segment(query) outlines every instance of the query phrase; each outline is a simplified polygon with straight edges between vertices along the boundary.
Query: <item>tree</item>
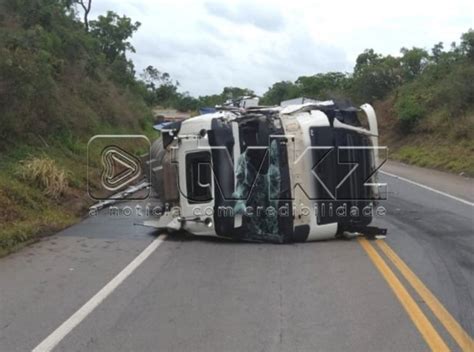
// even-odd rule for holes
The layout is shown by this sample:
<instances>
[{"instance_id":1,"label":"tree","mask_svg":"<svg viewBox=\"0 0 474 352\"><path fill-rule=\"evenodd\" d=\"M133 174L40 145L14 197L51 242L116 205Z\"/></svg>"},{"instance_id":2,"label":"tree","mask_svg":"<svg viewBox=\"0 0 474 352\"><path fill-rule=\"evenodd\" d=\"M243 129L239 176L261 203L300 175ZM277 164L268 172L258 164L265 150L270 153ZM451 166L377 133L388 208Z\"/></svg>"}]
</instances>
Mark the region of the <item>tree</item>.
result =
<instances>
[{"instance_id":1,"label":"tree","mask_svg":"<svg viewBox=\"0 0 474 352\"><path fill-rule=\"evenodd\" d=\"M200 96L198 100L199 100L199 107L214 107L217 105L221 105L225 102L226 98L224 98L219 94L216 94L212 95Z\"/></svg>"},{"instance_id":2,"label":"tree","mask_svg":"<svg viewBox=\"0 0 474 352\"><path fill-rule=\"evenodd\" d=\"M281 81L272 85L269 89L263 96L262 103L269 105L278 105L283 101L289 99L296 98L301 95L300 89L295 84L290 81Z\"/></svg>"},{"instance_id":3,"label":"tree","mask_svg":"<svg viewBox=\"0 0 474 352\"><path fill-rule=\"evenodd\" d=\"M328 73L321 73L311 76L301 76L295 82L303 96L318 99L327 99L333 97L333 95L343 92L347 89L349 80L346 74L339 72L330 72Z\"/></svg>"},{"instance_id":4,"label":"tree","mask_svg":"<svg viewBox=\"0 0 474 352\"><path fill-rule=\"evenodd\" d=\"M474 30L470 29L469 28L468 32L462 34L461 39L461 50L463 54L467 56L470 60L474 60Z\"/></svg>"},{"instance_id":5,"label":"tree","mask_svg":"<svg viewBox=\"0 0 474 352\"><path fill-rule=\"evenodd\" d=\"M150 94L151 95L147 97L147 101L152 105L158 104L162 106L168 106L172 105L179 100L179 93L177 92L179 85L179 81L172 81L170 74L166 73L167 72L162 73L157 69L150 65L144 69L142 74L140 76Z\"/></svg>"},{"instance_id":6,"label":"tree","mask_svg":"<svg viewBox=\"0 0 474 352\"><path fill-rule=\"evenodd\" d=\"M433 48L431 49L432 55L432 57L435 63L438 63L440 60L443 54L443 52L444 46L442 42L438 42L440 43L435 44Z\"/></svg>"},{"instance_id":7,"label":"tree","mask_svg":"<svg viewBox=\"0 0 474 352\"><path fill-rule=\"evenodd\" d=\"M354 68L354 72L357 73L368 67L376 65L382 60L382 55L375 53L373 49L367 49L361 54L359 54L356 60L356 64Z\"/></svg>"},{"instance_id":8,"label":"tree","mask_svg":"<svg viewBox=\"0 0 474 352\"><path fill-rule=\"evenodd\" d=\"M155 83L159 78L159 71L155 68L153 66L149 65L148 67L143 70L142 74L140 74L141 78L145 83L147 87L151 90L155 90Z\"/></svg>"},{"instance_id":9,"label":"tree","mask_svg":"<svg viewBox=\"0 0 474 352\"><path fill-rule=\"evenodd\" d=\"M163 105L164 106L170 105L170 104L177 95L177 91L179 86L179 82L174 82L170 79L169 78L162 82L162 84L158 87L156 88L155 93L156 98L159 105Z\"/></svg>"},{"instance_id":10,"label":"tree","mask_svg":"<svg viewBox=\"0 0 474 352\"><path fill-rule=\"evenodd\" d=\"M405 79L410 80L414 78L422 72L428 63L429 54L426 50L419 48L413 47L412 49L402 48L401 50L402 56L400 61Z\"/></svg>"},{"instance_id":11,"label":"tree","mask_svg":"<svg viewBox=\"0 0 474 352\"><path fill-rule=\"evenodd\" d=\"M174 104L175 108L180 111L197 111L200 105L200 101L194 97L190 96L188 92L183 92L185 93L178 93L176 97L176 100Z\"/></svg>"},{"instance_id":12,"label":"tree","mask_svg":"<svg viewBox=\"0 0 474 352\"><path fill-rule=\"evenodd\" d=\"M74 17L71 14L71 0L17 0L15 1L5 1L1 2L0 8L4 6L9 8L9 10L13 11L18 15L22 25L25 28L31 28L38 25L48 31L53 31L56 27L72 25L70 20ZM3 15L3 7L1 10Z\"/></svg>"},{"instance_id":13,"label":"tree","mask_svg":"<svg viewBox=\"0 0 474 352\"><path fill-rule=\"evenodd\" d=\"M83 16L84 20L84 23L86 32L90 31L89 30L89 25L88 18L89 12L90 14L92 0L77 0L77 4L79 4L82 8L84 12Z\"/></svg>"},{"instance_id":14,"label":"tree","mask_svg":"<svg viewBox=\"0 0 474 352\"><path fill-rule=\"evenodd\" d=\"M252 91L252 90L244 88L234 87L225 87L222 92L221 95L225 100L228 99L236 99L240 97L247 96L252 96L256 94Z\"/></svg>"},{"instance_id":15,"label":"tree","mask_svg":"<svg viewBox=\"0 0 474 352\"><path fill-rule=\"evenodd\" d=\"M361 102L372 102L376 100L385 98L393 89L402 83L402 73L400 67L400 60L392 56L383 56L374 52L373 49L368 49L358 56L354 70L353 79L351 86L352 93L355 98Z\"/></svg>"},{"instance_id":16,"label":"tree","mask_svg":"<svg viewBox=\"0 0 474 352\"><path fill-rule=\"evenodd\" d=\"M106 16L99 16L97 21L90 21L91 34L97 38L101 50L105 55L108 62L111 63L119 57L125 57L125 53L128 51L135 52L134 48L129 41L127 41L140 26L140 22L132 23L131 19L125 16L120 16L112 11L108 11Z\"/></svg>"}]
</instances>

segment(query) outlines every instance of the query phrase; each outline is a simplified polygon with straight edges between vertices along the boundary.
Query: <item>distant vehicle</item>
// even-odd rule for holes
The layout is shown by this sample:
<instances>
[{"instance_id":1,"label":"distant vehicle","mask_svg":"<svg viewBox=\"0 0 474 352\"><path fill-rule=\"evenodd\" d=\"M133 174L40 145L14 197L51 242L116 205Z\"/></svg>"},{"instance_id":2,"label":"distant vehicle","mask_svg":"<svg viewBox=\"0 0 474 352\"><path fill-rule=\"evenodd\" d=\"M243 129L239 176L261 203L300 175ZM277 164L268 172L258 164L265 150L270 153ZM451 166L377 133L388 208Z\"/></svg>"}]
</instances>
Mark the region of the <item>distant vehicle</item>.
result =
<instances>
[{"instance_id":1,"label":"distant vehicle","mask_svg":"<svg viewBox=\"0 0 474 352\"><path fill-rule=\"evenodd\" d=\"M382 230L370 227L373 215L371 211L379 198L376 169L378 165L378 132L376 114L368 103L357 108L332 101L311 101L301 104L270 107L260 107L254 98L247 97L218 108L216 112L198 116L164 126L161 131L162 135L152 146L149 168L152 184L163 203L157 220L145 221L146 225L173 232L183 230L196 235L215 236L250 241L283 243L329 239L351 232L373 233ZM369 128L362 127L358 117L361 113L366 115Z\"/></svg>"}]
</instances>

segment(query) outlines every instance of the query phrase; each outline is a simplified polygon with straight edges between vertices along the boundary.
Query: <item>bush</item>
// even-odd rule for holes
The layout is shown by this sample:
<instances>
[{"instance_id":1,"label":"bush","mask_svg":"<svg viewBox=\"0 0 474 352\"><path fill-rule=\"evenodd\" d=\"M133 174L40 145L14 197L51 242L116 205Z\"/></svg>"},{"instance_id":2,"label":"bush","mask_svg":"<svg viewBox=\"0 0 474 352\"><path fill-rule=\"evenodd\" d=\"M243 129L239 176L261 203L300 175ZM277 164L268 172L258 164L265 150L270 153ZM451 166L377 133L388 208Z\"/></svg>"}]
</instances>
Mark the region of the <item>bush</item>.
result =
<instances>
[{"instance_id":1,"label":"bush","mask_svg":"<svg viewBox=\"0 0 474 352\"><path fill-rule=\"evenodd\" d=\"M450 73L443 78L436 86L436 100L440 108L446 108L449 117L456 118L465 115L474 105L474 90L473 86L474 76L474 65L467 62L465 63L460 63L454 67Z\"/></svg>"},{"instance_id":2,"label":"bush","mask_svg":"<svg viewBox=\"0 0 474 352\"><path fill-rule=\"evenodd\" d=\"M417 100L415 96L411 95L405 95L399 99L395 106L396 112L397 112L401 130L404 132L408 132L412 130L420 119L424 117L425 111L423 107Z\"/></svg>"}]
</instances>

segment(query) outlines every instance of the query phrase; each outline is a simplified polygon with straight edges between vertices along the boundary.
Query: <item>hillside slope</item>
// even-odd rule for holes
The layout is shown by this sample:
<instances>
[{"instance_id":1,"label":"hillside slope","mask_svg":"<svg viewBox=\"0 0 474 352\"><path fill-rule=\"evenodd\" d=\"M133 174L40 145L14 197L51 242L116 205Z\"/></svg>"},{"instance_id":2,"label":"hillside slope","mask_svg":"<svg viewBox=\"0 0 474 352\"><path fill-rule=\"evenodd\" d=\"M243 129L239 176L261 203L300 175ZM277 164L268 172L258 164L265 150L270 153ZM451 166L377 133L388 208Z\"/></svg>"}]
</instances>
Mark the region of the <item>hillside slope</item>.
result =
<instances>
[{"instance_id":1,"label":"hillside slope","mask_svg":"<svg viewBox=\"0 0 474 352\"><path fill-rule=\"evenodd\" d=\"M131 48L127 41L137 27L127 18L110 13L91 23L91 31L87 32L77 16L74 9L65 2L56 0L0 0L0 224L0 255L42 235L56 231L77 221L84 213L91 201L87 196L87 141L96 134L124 133L151 134L151 110L145 103L143 96L146 89L143 83L136 80L132 62L127 59L125 52Z\"/></svg>"},{"instance_id":2,"label":"hillside slope","mask_svg":"<svg viewBox=\"0 0 474 352\"><path fill-rule=\"evenodd\" d=\"M380 144L389 147L389 158L409 164L451 172L467 176L474 177L474 113L469 113L454 119L445 117L441 111L435 111L426 116L409 132L403 131L399 125L399 116L396 110L393 96L383 101L379 101L374 104L379 120Z\"/></svg>"}]
</instances>

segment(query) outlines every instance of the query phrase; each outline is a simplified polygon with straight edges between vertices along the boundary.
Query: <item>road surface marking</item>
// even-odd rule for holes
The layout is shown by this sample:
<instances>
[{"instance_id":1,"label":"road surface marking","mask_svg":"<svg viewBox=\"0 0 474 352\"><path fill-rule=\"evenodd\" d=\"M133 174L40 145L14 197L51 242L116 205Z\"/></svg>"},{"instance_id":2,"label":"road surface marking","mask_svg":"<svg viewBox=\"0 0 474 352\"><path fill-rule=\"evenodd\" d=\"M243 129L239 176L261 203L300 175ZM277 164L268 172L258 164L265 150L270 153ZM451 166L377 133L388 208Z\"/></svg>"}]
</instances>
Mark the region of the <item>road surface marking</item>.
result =
<instances>
[{"instance_id":1,"label":"road surface marking","mask_svg":"<svg viewBox=\"0 0 474 352\"><path fill-rule=\"evenodd\" d=\"M415 274L397 254L389 246L385 241L377 240L376 243L385 254L393 263L428 306L441 323L451 335L461 348L464 351L474 351L474 343L472 339L469 335L452 316L432 293Z\"/></svg>"},{"instance_id":2,"label":"road surface marking","mask_svg":"<svg viewBox=\"0 0 474 352\"><path fill-rule=\"evenodd\" d=\"M44 340L37 346L33 350L33 352L47 352L52 351L57 344L78 325L98 306L137 268L161 245L166 237L166 236L159 236L149 245L131 262L118 274L67 320L63 323Z\"/></svg>"},{"instance_id":3,"label":"road surface marking","mask_svg":"<svg viewBox=\"0 0 474 352\"><path fill-rule=\"evenodd\" d=\"M358 241L381 274L387 282L421 334L432 351L449 351L448 347L434 328L428 319L400 281L371 244L364 238L359 237Z\"/></svg>"},{"instance_id":4,"label":"road surface marking","mask_svg":"<svg viewBox=\"0 0 474 352\"><path fill-rule=\"evenodd\" d=\"M433 188L414 181L405 178L400 176L383 171L379 171L379 172L388 176L393 177L412 184L431 191L436 193L450 198L463 203L467 205L472 206L474 207L474 203L442 191Z\"/></svg>"}]
</instances>

